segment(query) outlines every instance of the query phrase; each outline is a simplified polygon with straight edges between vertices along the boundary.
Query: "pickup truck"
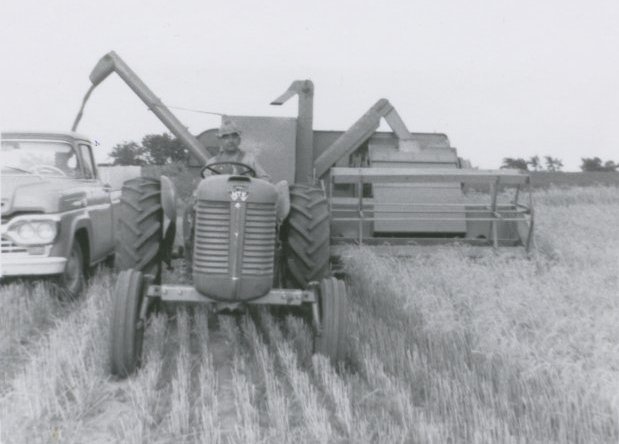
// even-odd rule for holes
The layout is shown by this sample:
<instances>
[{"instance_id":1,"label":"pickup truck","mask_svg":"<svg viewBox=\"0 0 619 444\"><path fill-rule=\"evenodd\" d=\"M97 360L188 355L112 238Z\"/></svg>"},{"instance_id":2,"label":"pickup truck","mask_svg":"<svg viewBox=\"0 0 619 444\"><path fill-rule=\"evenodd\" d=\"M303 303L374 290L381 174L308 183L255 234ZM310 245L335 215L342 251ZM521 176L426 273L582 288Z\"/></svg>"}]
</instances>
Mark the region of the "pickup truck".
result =
<instances>
[{"instance_id":1,"label":"pickup truck","mask_svg":"<svg viewBox=\"0 0 619 444\"><path fill-rule=\"evenodd\" d=\"M70 297L77 297L84 288L88 271L94 265L113 257L114 252L113 203L111 187L99 179L90 141L87 137L71 132L2 132L1 137L0 165L1 169L1 234L0 279L12 277L43 276L53 277Z\"/></svg>"}]
</instances>

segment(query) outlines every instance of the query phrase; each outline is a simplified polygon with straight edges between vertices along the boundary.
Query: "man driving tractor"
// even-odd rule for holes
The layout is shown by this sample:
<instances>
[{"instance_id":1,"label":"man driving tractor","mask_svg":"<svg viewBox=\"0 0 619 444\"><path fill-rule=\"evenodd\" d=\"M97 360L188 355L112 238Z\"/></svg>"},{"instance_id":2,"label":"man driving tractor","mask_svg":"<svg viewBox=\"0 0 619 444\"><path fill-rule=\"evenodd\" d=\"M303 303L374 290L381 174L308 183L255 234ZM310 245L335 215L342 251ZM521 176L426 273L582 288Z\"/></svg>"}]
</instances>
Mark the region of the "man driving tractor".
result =
<instances>
[{"instance_id":1,"label":"man driving tractor","mask_svg":"<svg viewBox=\"0 0 619 444\"><path fill-rule=\"evenodd\" d=\"M248 172L242 165L246 165L256 172L256 177L265 180L270 181L270 177L258 162L254 155L245 151L240 149L241 137L241 132L230 119L224 116L220 127L218 131L218 137L220 140L220 150L218 154L207 161L206 166L210 166L221 174L235 174L242 175ZM208 172L209 168L204 172Z\"/></svg>"},{"instance_id":2,"label":"man driving tractor","mask_svg":"<svg viewBox=\"0 0 619 444\"><path fill-rule=\"evenodd\" d=\"M270 182L271 178L262 167L254 155L240 149L241 137L241 131L227 116L223 116L221 125L218 131L218 137L220 141L220 149L218 154L208 160L202 171L203 178L216 174L246 175L262 179ZM276 219L278 228L290 212L289 184L285 179L274 184L278 195L276 206ZM192 204L187 206L183 220L183 229L185 245L193 245L194 232L193 225L195 218L194 206L196 198L194 194ZM189 246L186 251L186 258L191 258L192 250Z\"/></svg>"}]
</instances>

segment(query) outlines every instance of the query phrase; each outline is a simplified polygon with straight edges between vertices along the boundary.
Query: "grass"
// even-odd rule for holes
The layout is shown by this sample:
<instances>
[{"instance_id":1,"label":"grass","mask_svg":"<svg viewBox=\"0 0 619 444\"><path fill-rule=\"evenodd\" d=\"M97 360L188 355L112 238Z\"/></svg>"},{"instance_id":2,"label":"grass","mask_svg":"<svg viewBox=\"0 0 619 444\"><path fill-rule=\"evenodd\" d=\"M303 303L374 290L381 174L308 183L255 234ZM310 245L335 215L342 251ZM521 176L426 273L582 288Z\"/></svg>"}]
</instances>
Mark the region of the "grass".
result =
<instances>
[{"instance_id":1,"label":"grass","mask_svg":"<svg viewBox=\"0 0 619 444\"><path fill-rule=\"evenodd\" d=\"M93 277L84 299L68 304L56 303L45 286L14 284L0 288L4 309L0 315L0 443L166 442L280 442L287 443L324 442L617 442L619 438L619 225L619 192L617 188L552 189L535 192L538 250L531 258L501 251L472 256L465 247L419 248L406 258L377 256L371 249L350 248L345 261L351 287L347 362L336 369L322 356L313 356L310 329L296 316L277 316L262 308L238 315L215 315L203 307L175 307L152 318L145 335L145 364L135 376L121 382L109 376L108 351L113 275L104 271Z\"/></svg>"}]
</instances>

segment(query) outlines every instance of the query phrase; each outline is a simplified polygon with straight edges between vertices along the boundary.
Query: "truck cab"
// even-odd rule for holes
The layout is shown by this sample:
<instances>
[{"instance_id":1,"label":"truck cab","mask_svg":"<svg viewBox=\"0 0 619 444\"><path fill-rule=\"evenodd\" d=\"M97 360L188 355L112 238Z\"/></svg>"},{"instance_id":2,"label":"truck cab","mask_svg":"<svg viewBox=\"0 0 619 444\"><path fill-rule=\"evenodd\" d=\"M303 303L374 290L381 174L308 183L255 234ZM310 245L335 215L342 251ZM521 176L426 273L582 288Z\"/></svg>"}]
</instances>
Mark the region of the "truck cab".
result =
<instances>
[{"instance_id":1,"label":"truck cab","mask_svg":"<svg viewBox=\"0 0 619 444\"><path fill-rule=\"evenodd\" d=\"M72 296L78 296L85 284L85 277L89 268L114 254L113 210L111 187L100 180L94 158L90 139L77 133L15 131L1 133L1 236L0 277L55 276L60 282L62 288Z\"/></svg>"}]
</instances>

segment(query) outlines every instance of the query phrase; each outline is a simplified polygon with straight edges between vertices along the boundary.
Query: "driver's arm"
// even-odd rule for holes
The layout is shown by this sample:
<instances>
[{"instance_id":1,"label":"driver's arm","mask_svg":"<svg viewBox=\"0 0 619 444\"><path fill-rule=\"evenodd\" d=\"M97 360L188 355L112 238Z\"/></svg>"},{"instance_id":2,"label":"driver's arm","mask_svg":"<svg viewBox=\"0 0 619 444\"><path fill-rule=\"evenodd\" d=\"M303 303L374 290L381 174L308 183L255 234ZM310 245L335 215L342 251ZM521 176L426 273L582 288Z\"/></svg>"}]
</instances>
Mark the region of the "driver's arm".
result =
<instances>
[{"instance_id":1,"label":"driver's arm","mask_svg":"<svg viewBox=\"0 0 619 444\"><path fill-rule=\"evenodd\" d=\"M270 181L271 179L270 175L264 170L255 157L251 154L246 154L243 160L243 162L247 164L252 168L253 168L256 173L256 177L266 181Z\"/></svg>"},{"instance_id":2,"label":"driver's arm","mask_svg":"<svg viewBox=\"0 0 619 444\"><path fill-rule=\"evenodd\" d=\"M257 178L264 179L262 180L270 181L271 179L270 175L265 171L257 161L255 161L254 164L254 169L256 173Z\"/></svg>"}]
</instances>

